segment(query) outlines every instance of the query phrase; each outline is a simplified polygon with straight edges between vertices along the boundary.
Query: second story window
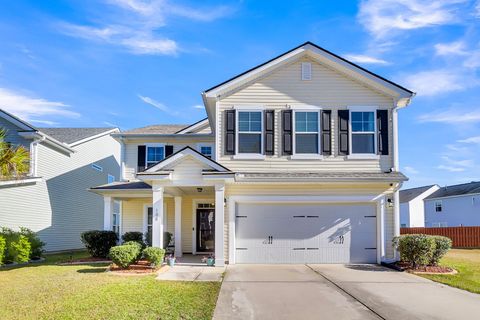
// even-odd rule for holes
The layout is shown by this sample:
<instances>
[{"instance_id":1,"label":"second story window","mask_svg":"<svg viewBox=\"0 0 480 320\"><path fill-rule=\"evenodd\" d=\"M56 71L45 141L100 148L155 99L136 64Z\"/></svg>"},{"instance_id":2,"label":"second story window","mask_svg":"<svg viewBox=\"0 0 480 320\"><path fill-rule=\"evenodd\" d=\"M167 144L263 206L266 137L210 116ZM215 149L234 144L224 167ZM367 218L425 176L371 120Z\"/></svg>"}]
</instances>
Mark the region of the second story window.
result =
<instances>
[{"instance_id":1,"label":"second story window","mask_svg":"<svg viewBox=\"0 0 480 320\"><path fill-rule=\"evenodd\" d=\"M200 153L201 153L207 157L211 159L212 157L212 152L213 154L212 147L213 146L200 146L199 148Z\"/></svg>"},{"instance_id":2,"label":"second story window","mask_svg":"<svg viewBox=\"0 0 480 320\"><path fill-rule=\"evenodd\" d=\"M319 112L303 112L295 111L295 154L319 154Z\"/></svg>"},{"instance_id":3,"label":"second story window","mask_svg":"<svg viewBox=\"0 0 480 320\"><path fill-rule=\"evenodd\" d=\"M252 111L238 111L238 153L255 154L262 154L262 112Z\"/></svg>"},{"instance_id":4,"label":"second story window","mask_svg":"<svg viewBox=\"0 0 480 320\"><path fill-rule=\"evenodd\" d=\"M147 144L146 151L146 166L148 167L164 159L165 157L165 150L164 146L158 146L153 145L149 146Z\"/></svg>"},{"instance_id":5,"label":"second story window","mask_svg":"<svg viewBox=\"0 0 480 320\"><path fill-rule=\"evenodd\" d=\"M375 116L373 111L361 112L351 111L351 148L352 154L375 154Z\"/></svg>"},{"instance_id":6,"label":"second story window","mask_svg":"<svg viewBox=\"0 0 480 320\"><path fill-rule=\"evenodd\" d=\"M435 212L441 212L443 211L442 202L443 201L435 201Z\"/></svg>"}]
</instances>

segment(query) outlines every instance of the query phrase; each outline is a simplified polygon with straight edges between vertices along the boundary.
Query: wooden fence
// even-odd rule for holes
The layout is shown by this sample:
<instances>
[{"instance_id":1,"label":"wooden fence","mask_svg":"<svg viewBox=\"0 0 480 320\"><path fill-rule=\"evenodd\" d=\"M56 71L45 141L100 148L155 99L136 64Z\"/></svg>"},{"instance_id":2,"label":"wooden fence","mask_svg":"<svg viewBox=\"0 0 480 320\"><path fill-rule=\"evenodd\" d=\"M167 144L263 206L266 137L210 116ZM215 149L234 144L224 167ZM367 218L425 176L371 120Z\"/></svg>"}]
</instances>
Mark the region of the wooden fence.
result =
<instances>
[{"instance_id":1,"label":"wooden fence","mask_svg":"<svg viewBox=\"0 0 480 320\"><path fill-rule=\"evenodd\" d=\"M472 226L470 227L452 227L430 228L401 228L400 233L403 234L418 234L437 235L449 237L453 242L452 246L459 248L476 248L480 247L480 226Z\"/></svg>"}]
</instances>

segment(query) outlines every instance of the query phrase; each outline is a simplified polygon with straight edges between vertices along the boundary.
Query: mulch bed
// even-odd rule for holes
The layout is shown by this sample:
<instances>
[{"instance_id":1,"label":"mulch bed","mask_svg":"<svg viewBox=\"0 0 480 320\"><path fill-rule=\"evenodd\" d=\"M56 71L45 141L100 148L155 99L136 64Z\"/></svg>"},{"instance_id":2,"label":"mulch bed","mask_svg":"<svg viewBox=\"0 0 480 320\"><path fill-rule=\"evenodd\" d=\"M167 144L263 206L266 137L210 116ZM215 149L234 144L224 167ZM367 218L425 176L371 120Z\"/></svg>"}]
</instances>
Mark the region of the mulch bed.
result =
<instances>
[{"instance_id":1,"label":"mulch bed","mask_svg":"<svg viewBox=\"0 0 480 320\"><path fill-rule=\"evenodd\" d=\"M394 263L393 266L395 269L412 273L438 274L455 274L456 272L455 270L449 267L439 266L420 266L414 269L409 263L399 261L399 262Z\"/></svg>"},{"instance_id":2,"label":"mulch bed","mask_svg":"<svg viewBox=\"0 0 480 320\"><path fill-rule=\"evenodd\" d=\"M127 269L123 269L113 264L110 266L109 271L118 274L126 274L124 275L133 274L139 275L146 274L151 274L155 273L160 269L158 268L151 267L149 262L145 260L140 260L137 264L133 264Z\"/></svg>"}]
</instances>

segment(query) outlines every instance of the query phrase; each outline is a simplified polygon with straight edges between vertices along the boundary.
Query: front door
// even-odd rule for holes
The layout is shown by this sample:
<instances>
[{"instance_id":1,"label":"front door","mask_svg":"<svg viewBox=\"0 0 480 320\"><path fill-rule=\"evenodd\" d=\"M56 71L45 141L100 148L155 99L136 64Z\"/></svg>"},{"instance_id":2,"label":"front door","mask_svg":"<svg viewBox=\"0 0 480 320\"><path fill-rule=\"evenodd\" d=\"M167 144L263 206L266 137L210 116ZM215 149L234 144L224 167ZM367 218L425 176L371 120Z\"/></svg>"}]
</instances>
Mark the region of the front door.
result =
<instances>
[{"instance_id":1,"label":"front door","mask_svg":"<svg viewBox=\"0 0 480 320\"><path fill-rule=\"evenodd\" d=\"M215 209L211 208L198 208L196 214L196 231L197 229L196 250L198 252L214 252L215 234Z\"/></svg>"}]
</instances>

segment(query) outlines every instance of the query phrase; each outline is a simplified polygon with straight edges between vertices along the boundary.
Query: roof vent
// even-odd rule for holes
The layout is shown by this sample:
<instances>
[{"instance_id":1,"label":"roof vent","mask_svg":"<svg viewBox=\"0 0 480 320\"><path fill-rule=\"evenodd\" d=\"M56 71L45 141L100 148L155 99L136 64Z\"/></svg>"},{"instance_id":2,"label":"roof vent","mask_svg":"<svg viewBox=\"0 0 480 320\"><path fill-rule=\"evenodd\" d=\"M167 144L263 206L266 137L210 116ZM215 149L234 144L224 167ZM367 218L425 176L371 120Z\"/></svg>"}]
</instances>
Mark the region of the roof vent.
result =
<instances>
[{"instance_id":1,"label":"roof vent","mask_svg":"<svg viewBox=\"0 0 480 320\"><path fill-rule=\"evenodd\" d=\"M302 72L301 77L302 75L302 80L311 80L312 76L312 72L311 63L309 62L302 62Z\"/></svg>"}]
</instances>

